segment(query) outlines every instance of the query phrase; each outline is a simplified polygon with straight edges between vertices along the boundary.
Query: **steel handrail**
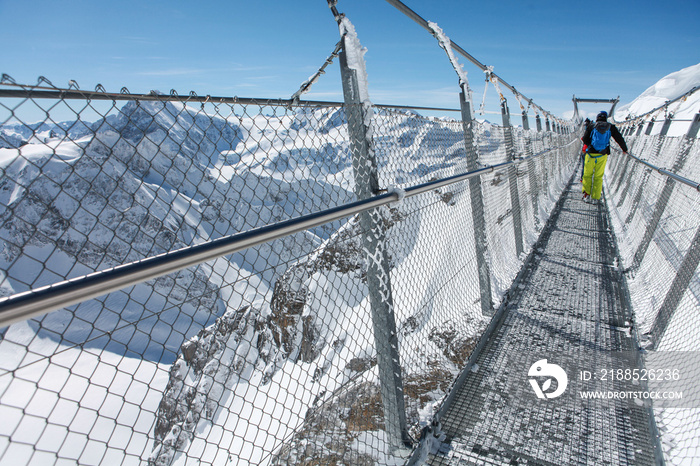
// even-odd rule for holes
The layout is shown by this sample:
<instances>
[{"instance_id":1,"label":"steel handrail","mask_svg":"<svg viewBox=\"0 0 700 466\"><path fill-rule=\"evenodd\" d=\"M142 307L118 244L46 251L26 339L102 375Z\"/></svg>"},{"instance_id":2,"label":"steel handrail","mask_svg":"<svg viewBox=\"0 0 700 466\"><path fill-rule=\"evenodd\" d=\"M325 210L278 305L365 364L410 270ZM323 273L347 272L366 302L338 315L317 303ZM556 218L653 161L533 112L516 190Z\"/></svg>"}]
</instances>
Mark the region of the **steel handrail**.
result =
<instances>
[{"instance_id":1,"label":"steel handrail","mask_svg":"<svg viewBox=\"0 0 700 466\"><path fill-rule=\"evenodd\" d=\"M625 153L631 157L635 160L645 165L655 171L661 174L671 178L679 182L687 185L694 188L700 192L700 183L676 174L668 170L654 165L629 152Z\"/></svg>"},{"instance_id":2,"label":"steel handrail","mask_svg":"<svg viewBox=\"0 0 700 466\"><path fill-rule=\"evenodd\" d=\"M120 93L41 87L33 86L28 88L16 89L0 89L0 98L24 98L41 99L74 100L151 101L192 103L201 103L243 105L276 105L290 107L314 106L327 107L345 107L345 102L329 101L237 97L203 96L193 94L160 94L156 93L142 94ZM460 112L461 110L452 108L381 104L372 103L374 107L385 109L403 109L450 112ZM13 84L0 83L0 85L17 86Z\"/></svg>"},{"instance_id":3,"label":"steel handrail","mask_svg":"<svg viewBox=\"0 0 700 466\"><path fill-rule=\"evenodd\" d=\"M550 148L526 157L519 157L514 160L414 186L403 190L394 190L373 197L244 232L224 237L201 244L187 247L60 282L0 299L0 328L63 308L171 273L299 232L375 208L401 201L403 197L410 197L488 173L510 165L517 165L528 160L568 146L578 141L573 140L562 146Z\"/></svg>"}]
</instances>

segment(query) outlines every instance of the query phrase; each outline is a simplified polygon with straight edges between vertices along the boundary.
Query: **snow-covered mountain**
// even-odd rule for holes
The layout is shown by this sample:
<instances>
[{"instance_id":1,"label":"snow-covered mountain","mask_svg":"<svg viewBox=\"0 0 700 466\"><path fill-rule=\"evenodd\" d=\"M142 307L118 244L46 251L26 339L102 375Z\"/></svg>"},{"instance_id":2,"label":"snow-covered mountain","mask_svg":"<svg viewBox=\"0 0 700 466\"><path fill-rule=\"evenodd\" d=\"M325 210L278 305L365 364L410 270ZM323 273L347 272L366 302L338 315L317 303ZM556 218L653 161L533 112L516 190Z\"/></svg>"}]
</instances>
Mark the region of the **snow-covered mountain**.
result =
<instances>
[{"instance_id":1,"label":"snow-covered mountain","mask_svg":"<svg viewBox=\"0 0 700 466\"><path fill-rule=\"evenodd\" d=\"M7 276L2 285L6 295L111 267L310 212L351 199L347 177L342 174L350 167L338 146L328 146L320 153L290 146L276 152L275 158L255 156L261 148L246 146L241 140L251 141L250 128L196 112L176 103L128 102L118 113L90 125L92 133L84 136L86 125L64 123L50 128L42 124L42 134L24 138L31 128L18 125L2 128L5 146L16 146L0 150L0 164L4 170L0 185L0 201L4 207L1 231L5 246L0 268ZM182 341L223 313L225 305L218 293L224 279L256 274L268 284L257 288L265 294L281 262L315 248L339 224L292 236L262 248L270 250L263 257L258 250L233 256L218 274L204 268L186 271L137 286L126 300L123 295L82 304L74 311L63 310L43 317L44 328L61 328L60 337L51 331L49 337L80 343L92 330L111 334L106 346L113 351L131 353L162 362L173 361ZM106 339L88 340L87 346L103 346ZM332 184L320 176L325 169L334 179ZM34 260L31 268L26 267L26 255ZM81 127L78 133L59 129ZM136 333L131 322L140 322ZM22 142L16 145L17 134L22 136Z\"/></svg>"},{"instance_id":2,"label":"snow-covered mountain","mask_svg":"<svg viewBox=\"0 0 700 466\"><path fill-rule=\"evenodd\" d=\"M630 103L618 107L615 112L615 120L621 122L628 118L633 118L647 113L685 94L694 88L700 87L700 63L672 73L662 78ZM700 109L700 89L686 98L668 105L668 112L673 114L674 120L692 120ZM684 134L688 125L672 125L668 135L675 136ZM664 119L666 116L662 110L656 117L657 121Z\"/></svg>"}]
</instances>

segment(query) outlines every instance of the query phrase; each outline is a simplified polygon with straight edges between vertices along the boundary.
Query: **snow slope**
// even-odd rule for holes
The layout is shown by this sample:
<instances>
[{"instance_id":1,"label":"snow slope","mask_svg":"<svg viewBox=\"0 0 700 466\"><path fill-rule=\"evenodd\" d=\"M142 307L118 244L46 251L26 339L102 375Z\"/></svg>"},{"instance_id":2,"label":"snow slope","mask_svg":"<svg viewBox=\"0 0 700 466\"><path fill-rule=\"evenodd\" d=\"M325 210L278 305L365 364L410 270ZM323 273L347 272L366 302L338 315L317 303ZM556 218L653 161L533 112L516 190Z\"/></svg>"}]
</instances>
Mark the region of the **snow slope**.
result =
<instances>
[{"instance_id":1,"label":"snow slope","mask_svg":"<svg viewBox=\"0 0 700 466\"><path fill-rule=\"evenodd\" d=\"M633 101L617 108L615 112L615 120L619 122L645 114L663 105L667 102L683 95L694 88L700 86L700 63L669 74L647 89ZM668 106L668 112L672 114L675 120L692 120L700 110L700 90L685 98ZM668 136L677 136L685 134L689 125L679 123L671 126ZM664 120L667 116L663 109L655 115L657 121ZM657 125L657 133L661 126Z\"/></svg>"}]
</instances>

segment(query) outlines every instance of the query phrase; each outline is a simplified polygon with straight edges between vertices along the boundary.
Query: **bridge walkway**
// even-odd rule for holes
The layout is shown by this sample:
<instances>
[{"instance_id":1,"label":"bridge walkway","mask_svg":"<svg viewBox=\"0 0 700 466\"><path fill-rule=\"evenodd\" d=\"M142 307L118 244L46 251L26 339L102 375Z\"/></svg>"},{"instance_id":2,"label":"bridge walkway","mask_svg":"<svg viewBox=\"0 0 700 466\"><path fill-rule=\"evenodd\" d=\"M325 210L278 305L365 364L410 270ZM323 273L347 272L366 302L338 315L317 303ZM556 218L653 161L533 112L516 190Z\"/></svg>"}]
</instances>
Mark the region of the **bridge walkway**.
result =
<instances>
[{"instance_id":1,"label":"bridge walkway","mask_svg":"<svg viewBox=\"0 0 700 466\"><path fill-rule=\"evenodd\" d=\"M638 365L635 335L631 326L625 279L618 265L618 254L605 203L594 205L583 202L580 183L576 175L570 181L513 287L494 329L449 401L445 404L440 422L442 438L433 442L427 465L461 464L534 464L541 465L586 464L606 465L653 464L657 462L653 418L648 407L635 399L600 400L582 399L579 391L618 391L641 390L630 382L609 380L609 370ZM538 399L530 379L535 380L545 396L556 392L559 385L555 380L547 387L546 378L527 375L534 363L544 359L565 369L569 381L563 394L555 398Z\"/></svg>"}]
</instances>

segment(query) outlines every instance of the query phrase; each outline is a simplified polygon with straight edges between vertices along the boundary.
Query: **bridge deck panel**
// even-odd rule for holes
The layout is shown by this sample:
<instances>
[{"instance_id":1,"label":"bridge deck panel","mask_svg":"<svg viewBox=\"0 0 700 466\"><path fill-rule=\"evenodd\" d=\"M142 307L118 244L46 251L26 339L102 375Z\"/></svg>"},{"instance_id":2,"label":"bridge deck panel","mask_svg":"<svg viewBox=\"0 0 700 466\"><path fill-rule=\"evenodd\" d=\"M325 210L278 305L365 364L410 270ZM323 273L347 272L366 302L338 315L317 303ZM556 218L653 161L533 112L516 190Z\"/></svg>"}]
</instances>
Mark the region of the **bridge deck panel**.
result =
<instances>
[{"instance_id":1,"label":"bridge deck panel","mask_svg":"<svg viewBox=\"0 0 700 466\"><path fill-rule=\"evenodd\" d=\"M602 401L580 399L580 388L619 391L640 389L629 382L596 380L583 382L576 378L581 371L608 368L629 368L636 352L622 293L624 278L618 269L613 235L608 225L606 206L582 203L579 184L571 180L525 266L525 272L511 290L503 316L441 420L444 439L429 455L428 465L469 464L605 465L654 464L653 444L649 426L649 410L638 401L623 399ZM568 387L564 394L555 399L538 399L528 379L528 370L534 362L544 358L567 369Z\"/></svg>"}]
</instances>

